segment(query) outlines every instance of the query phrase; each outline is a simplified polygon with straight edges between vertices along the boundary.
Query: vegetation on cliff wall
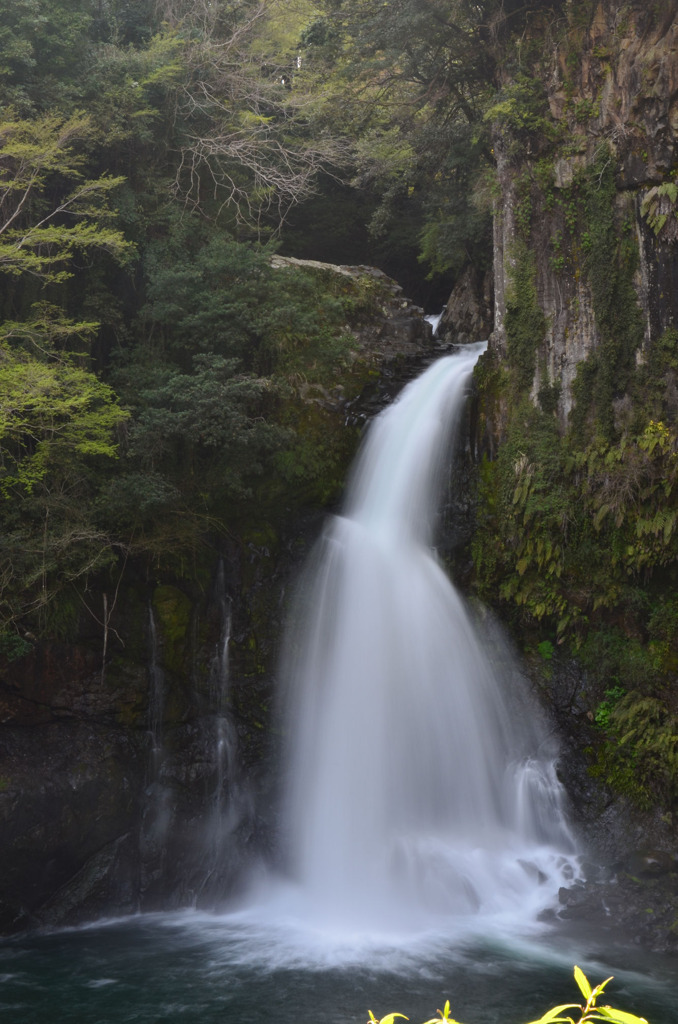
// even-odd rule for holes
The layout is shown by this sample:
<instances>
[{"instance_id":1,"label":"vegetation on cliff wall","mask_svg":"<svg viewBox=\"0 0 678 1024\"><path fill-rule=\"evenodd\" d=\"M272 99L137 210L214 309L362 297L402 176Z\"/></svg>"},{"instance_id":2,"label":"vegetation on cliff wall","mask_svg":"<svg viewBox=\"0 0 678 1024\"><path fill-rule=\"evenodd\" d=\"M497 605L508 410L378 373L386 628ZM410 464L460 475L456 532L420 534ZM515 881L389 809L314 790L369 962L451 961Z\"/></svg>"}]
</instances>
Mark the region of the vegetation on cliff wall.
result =
<instances>
[{"instance_id":1,"label":"vegetation on cliff wall","mask_svg":"<svg viewBox=\"0 0 678 1024\"><path fill-rule=\"evenodd\" d=\"M641 806L674 809L678 793L676 674L678 666L678 621L672 595L677 584L678 536L676 362L675 297L658 286L655 267L676 267L675 243L658 243L660 189L670 203L676 166L671 130L658 144L652 117L663 123L674 96L670 82L662 90L652 66L658 40L675 19L676 10L650 11L628 4L623 26L612 17L614 4L572 4L549 54L532 47L539 37L529 33L507 53L520 63L519 82L531 74L535 93L548 94L547 125L532 118L529 146L514 98L491 109L497 145L502 154L500 185L513 227L505 232L505 312L495 345L506 352L503 375L496 351L488 353L478 375L482 411L494 460L485 456L479 472L478 529L474 539L475 587L486 600L501 604L528 651L574 653L587 670L589 718L597 725L598 741L591 750L591 771ZM622 54L630 48L647 71L647 83L623 74Z\"/></svg>"}]
</instances>

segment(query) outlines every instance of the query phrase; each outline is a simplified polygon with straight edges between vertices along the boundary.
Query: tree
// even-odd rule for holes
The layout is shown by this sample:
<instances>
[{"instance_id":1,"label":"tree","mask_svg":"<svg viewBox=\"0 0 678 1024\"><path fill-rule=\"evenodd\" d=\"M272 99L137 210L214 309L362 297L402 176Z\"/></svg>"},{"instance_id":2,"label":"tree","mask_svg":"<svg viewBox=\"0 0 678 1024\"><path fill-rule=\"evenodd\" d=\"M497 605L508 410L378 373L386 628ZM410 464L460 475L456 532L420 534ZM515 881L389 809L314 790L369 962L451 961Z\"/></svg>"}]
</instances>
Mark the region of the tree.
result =
<instances>
[{"instance_id":1,"label":"tree","mask_svg":"<svg viewBox=\"0 0 678 1024\"><path fill-rule=\"evenodd\" d=\"M14 353L4 348L0 365L0 521L3 527L0 548L0 621L3 631L30 612L45 608L59 589L111 561L111 538L95 526L92 505L101 482L102 464L117 458L116 429L126 418L111 389L91 373L64 360L40 361L22 352Z\"/></svg>"},{"instance_id":2,"label":"tree","mask_svg":"<svg viewBox=\"0 0 678 1024\"><path fill-rule=\"evenodd\" d=\"M0 93L4 106L12 106L20 117L31 117L50 110L64 110L73 105L80 91L81 65L95 4L89 0L0 0L0 50L3 56L0 71ZM80 58L74 61L74 53Z\"/></svg>"},{"instance_id":3,"label":"tree","mask_svg":"<svg viewBox=\"0 0 678 1024\"><path fill-rule=\"evenodd\" d=\"M179 40L184 71L172 94L172 117L176 125L176 144L179 155L173 179L173 193L187 206L214 217L226 211L239 226L248 226L258 234L280 229L288 210L314 193L316 177L322 168L345 160L346 146L332 133L317 134L312 129L314 106L310 95L286 87L292 76L292 57L276 51L275 38L267 46L267 27L281 0L263 0L247 4L231 2L213 4L205 0L162 0L166 37Z\"/></svg>"},{"instance_id":4,"label":"tree","mask_svg":"<svg viewBox=\"0 0 678 1024\"><path fill-rule=\"evenodd\" d=\"M111 431L127 416L119 406L111 389L86 370L61 362L47 363L6 353L0 366L0 492L5 498L18 497L17 490L31 495L47 477L54 476L57 466L62 473L69 472L68 463L77 463L83 457L115 457L117 449Z\"/></svg>"},{"instance_id":5,"label":"tree","mask_svg":"<svg viewBox=\"0 0 678 1024\"><path fill-rule=\"evenodd\" d=\"M354 188L371 197L373 208L370 226L376 258L390 264L389 249L410 250L413 261L419 254L434 274L458 273L468 261L479 262L489 239L490 219L488 208L474 206L473 193L492 155L483 115L495 87L496 65L492 48L486 44L492 1L402 0L386 4L367 3L362 0L327 1L323 3L324 17L315 21L304 35L304 60L322 65L334 120L355 140Z\"/></svg>"},{"instance_id":6,"label":"tree","mask_svg":"<svg viewBox=\"0 0 678 1024\"><path fill-rule=\"evenodd\" d=\"M110 387L88 370L88 349L98 322L70 317L63 306L43 299L47 287L56 296L77 271L81 276L83 259L91 264L101 252L124 265L136 249L113 224L112 195L124 179L107 175L86 175L86 149L95 138L90 119L82 114L45 114L23 119L10 114L0 125L0 274L16 283L6 294L6 318L0 326L0 520L4 529L0 549L1 616L5 630L31 611L44 610L64 583L84 576L111 558L110 539L94 526L92 513L103 465L117 457L116 429L126 417Z\"/></svg>"},{"instance_id":7,"label":"tree","mask_svg":"<svg viewBox=\"0 0 678 1024\"><path fill-rule=\"evenodd\" d=\"M69 266L76 254L87 254L94 250L105 250L119 260L127 260L135 250L118 229L108 226L111 218L110 199L112 191L122 183L122 178L105 175L92 179L84 178L81 169L84 162L76 147L91 135L90 120L82 114L67 118L57 115L45 115L35 119L13 119L0 122L0 272L13 275L30 274L45 282L60 283L71 275Z\"/></svg>"}]
</instances>

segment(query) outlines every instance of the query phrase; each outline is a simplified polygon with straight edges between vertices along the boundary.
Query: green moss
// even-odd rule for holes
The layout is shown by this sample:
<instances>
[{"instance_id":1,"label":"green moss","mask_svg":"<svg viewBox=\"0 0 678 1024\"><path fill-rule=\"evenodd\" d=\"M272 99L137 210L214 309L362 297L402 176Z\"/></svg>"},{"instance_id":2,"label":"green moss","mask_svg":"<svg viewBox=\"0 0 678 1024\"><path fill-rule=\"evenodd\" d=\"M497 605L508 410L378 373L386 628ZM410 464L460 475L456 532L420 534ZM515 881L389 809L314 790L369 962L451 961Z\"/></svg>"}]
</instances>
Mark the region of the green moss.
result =
<instances>
[{"instance_id":1,"label":"green moss","mask_svg":"<svg viewBox=\"0 0 678 1024\"><path fill-rule=\"evenodd\" d=\"M260 522L249 527L241 534L241 542L246 547L253 547L263 551L267 554L277 551L279 544L279 535L275 527L270 522L262 523Z\"/></svg>"},{"instance_id":2,"label":"green moss","mask_svg":"<svg viewBox=\"0 0 678 1024\"><path fill-rule=\"evenodd\" d=\"M12 662L28 655L33 649L33 644L16 633L16 632L9 630L0 633L0 657L5 657L7 661Z\"/></svg>"},{"instance_id":3,"label":"green moss","mask_svg":"<svg viewBox=\"0 0 678 1024\"><path fill-rule=\"evenodd\" d=\"M626 752L622 754L617 744L612 741L606 741L591 752L595 759L588 769L591 776L603 782L615 792L626 797L641 810L649 810L653 803L653 796L650 790L639 781L637 767L633 758Z\"/></svg>"},{"instance_id":4,"label":"green moss","mask_svg":"<svg viewBox=\"0 0 678 1024\"><path fill-rule=\"evenodd\" d=\"M673 396L678 380L678 331L671 327L650 345L645 354L645 360L638 369L635 378L635 391L634 396L638 404L642 405L648 416L660 421L666 417L672 418Z\"/></svg>"},{"instance_id":5,"label":"green moss","mask_svg":"<svg viewBox=\"0 0 678 1024\"><path fill-rule=\"evenodd\" d=\"M183 667L192 609L192 604L187 595L176 587L169 585L159 585L154 591L152 601L153 608L157 618L157 626L163 648L163 663L170 670L181 671Z\"/></svg>"},{"instance_id":6,"label":"green moss","mask_svg":"<svg viewBox=\"0 0 678 1024\"><path fill-rule=\"evenodd\" d=\"M598 681L600 687L605 689L608 700L610 689L620 690L619 698L628 690L640 687L648 687L657 681L651 658L646 645L637 637L630 637L617 626L609 625L601 625L596 628L592 628L580 645L578 655L580 661L587 670L592 681Z\"/></svg>"},{"instance_id":7,"label":"green moss","mask_svg":"<svg viewBox=\"0 0 678 1024\"><path fill-rule=\"evenodd\" d=\"M179 589L170 585L159 585L153 593L152 603L158 617L159 624L166 642L170 643L183 642L187 632L190 619L191 605L190 599Z\"/></svg>"},{"instance_id":8,"label":"green moss","mask_svg":"<svg viewBox=\"0 0 678 1024\"><path fill-rule=\"evenodd\" d=\"M536 162L533 169L534 179L538 187L547 200L551 201L554 195L555 175L554 160L551 155Z\"/></svg>"},{"instance_id":9,"label":"green moss","mask_svg":"<svg viewBox=\"0 0 678 1024\"><path fill-rule=\"evenodd\" d=\"M542 381L537 395L539 404L544 413L554 415L557 410L562 391L562 386L559 380L551 382L548 377L545 367L542 373Z\"/></svg>"},{"instance_id":10,"label":"green moss","mask_svg":"<svg viewBox=\"0 0 678 1024\"><path fill-rule=\"evenodd\" d=\"M594 423L608 440L615 437L613 402L631 388L635 366L635 354L643 343L644 323L633 282L638 263L637 245L632 223L617 207L617 193L614 176L614 163L609 152L603 151L584 177L577 183L582 231L586 231L583 266L592 294L595 317L600 336L599 346L580 367L573 388L576 404L572 420L573 431L580 435L585 431L587 422Z\"/></svg>"},{"instance_id":11,"label":"green moss","mask_svg":"<svg viewBox=\"0 0 678 1024\"><path fill-rule=\"evenodd\" d=\"M359 442L359 430L346 425L344 413L339 401L331 408L322 391L311 389L287 402L281 413L281 422L293 431L293 441L276 455L275 463L279 479L277 491L271 488L271 480L264 481L264 488L269 497L288 508L302 504L325 506L335 500L343 487L347 471Z\"/></svg>"},{"instance_id":12,"label":"green moss","mask_svg":"<svg viewBox=\"0 0 678 1024\"><path fill-rule=\"evenodd\" d=\"M492 411L492 406L498 402L508 385L509 378L505 368L500 361L495 351L491 349L487 349L477 362L474 371L474 382L483 407L488 414Z\"/></svg>"},{"instance_id":13,"label":"green moss","mask_svg":"<svg viewBox=\"0 0 678 1024\"><path fill-rule=\"evenodd\" d=\"M71 640L76 637L80 618L81 606L72 592L59 591L40 611L40 629L43 636L50 639L65 640Z\"/></svg>"},{"instance_id":14,"label":"green moss","mask_svg":"<svg viewBox=\"0 0 678 1024\"><path fill-rule=\"evenodd\" d=\"M533 208L532 193L532 179L528 170L514 179L514 215L517 232L523 241L529 241Z\"/></svg>"},{"instance_id":15,"label":"green moss","mask_svg":"<svg viewBox=\"0 0 678 1024\"><path fill-rule=\"evenodd\" d=\"M524 243L518 241L512 252L508 276L510 282L506 297L505 327L507 338L508 361L512 380L519 389L529 389L534 378L537 348L544 338L547 322L538 301L536 285L536 269L533 255Z\"/></svg>"}]
</instances>

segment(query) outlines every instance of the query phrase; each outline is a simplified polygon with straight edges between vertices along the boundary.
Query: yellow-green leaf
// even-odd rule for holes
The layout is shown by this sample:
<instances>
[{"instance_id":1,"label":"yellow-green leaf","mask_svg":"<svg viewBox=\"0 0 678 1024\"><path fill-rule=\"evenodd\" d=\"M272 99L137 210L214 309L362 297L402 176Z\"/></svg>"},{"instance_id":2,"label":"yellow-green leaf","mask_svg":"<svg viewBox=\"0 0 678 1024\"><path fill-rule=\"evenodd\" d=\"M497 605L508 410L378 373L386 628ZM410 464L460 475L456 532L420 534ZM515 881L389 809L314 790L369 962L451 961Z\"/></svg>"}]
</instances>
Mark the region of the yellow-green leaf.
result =
<instances>
[{"instance_id":1,"label":"yellow-green leaf","mask_svg":"<svg viewBox=\"0 0 678 1024\"><path fill-rule=\"evenodd\" d=\"M592 988L582 970L578 966L574 966L574 977L577 984L585 999L589 1000L592 994Z\"/></svg>"},{"instance_id":2,"label":"yellow-green leaf","mask_svg":"<svg viewBox=\"0 0 678 1024\"><path fill-rule=\"evenodd\" d=\"M618 1010L608 1006L604 1007L596 1007L596 1011L597 1019L607 1021L611 1024L648 1024L647 1020L625 1011Z\"/></svg>"},{"instance_id":3,"label":"yellow-green leaf","mask_svg":"<svg viewBox=\"0 0 678 1024\"><path fill-rule=\"evenodd\" d=\"M572 1017L564 1017L559 1015L565 1010L570 1009L582 1010L579 1004L563 1004L553 1008L537 1020L529 1023L532 1024L560 1024L561 1021L565 1024L574 1024Z\"/></svg>"}]
</instances>

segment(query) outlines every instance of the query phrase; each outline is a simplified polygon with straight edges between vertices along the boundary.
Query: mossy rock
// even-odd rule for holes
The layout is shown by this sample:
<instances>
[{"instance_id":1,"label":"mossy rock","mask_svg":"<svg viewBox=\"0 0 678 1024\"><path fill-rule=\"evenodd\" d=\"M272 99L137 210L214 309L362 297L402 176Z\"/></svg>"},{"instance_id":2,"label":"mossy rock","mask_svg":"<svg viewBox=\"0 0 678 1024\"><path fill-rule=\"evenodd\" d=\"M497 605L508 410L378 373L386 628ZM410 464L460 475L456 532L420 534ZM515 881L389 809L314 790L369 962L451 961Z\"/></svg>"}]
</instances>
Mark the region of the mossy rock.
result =
<instances>
[{"instance_id":1,"label":"mossy rock","mask_svg":"<svg viewBox=\"0 0 678 1024\"><path fill-rule=\"evenodd\" d=\"M167 584L157 586L153 594L152 606L156 615L159 639L162 649L162 662L170 670L177 671L182 669L192 612L192 603L188 596L178 588Z\"/></svg>"}]
</instances>

